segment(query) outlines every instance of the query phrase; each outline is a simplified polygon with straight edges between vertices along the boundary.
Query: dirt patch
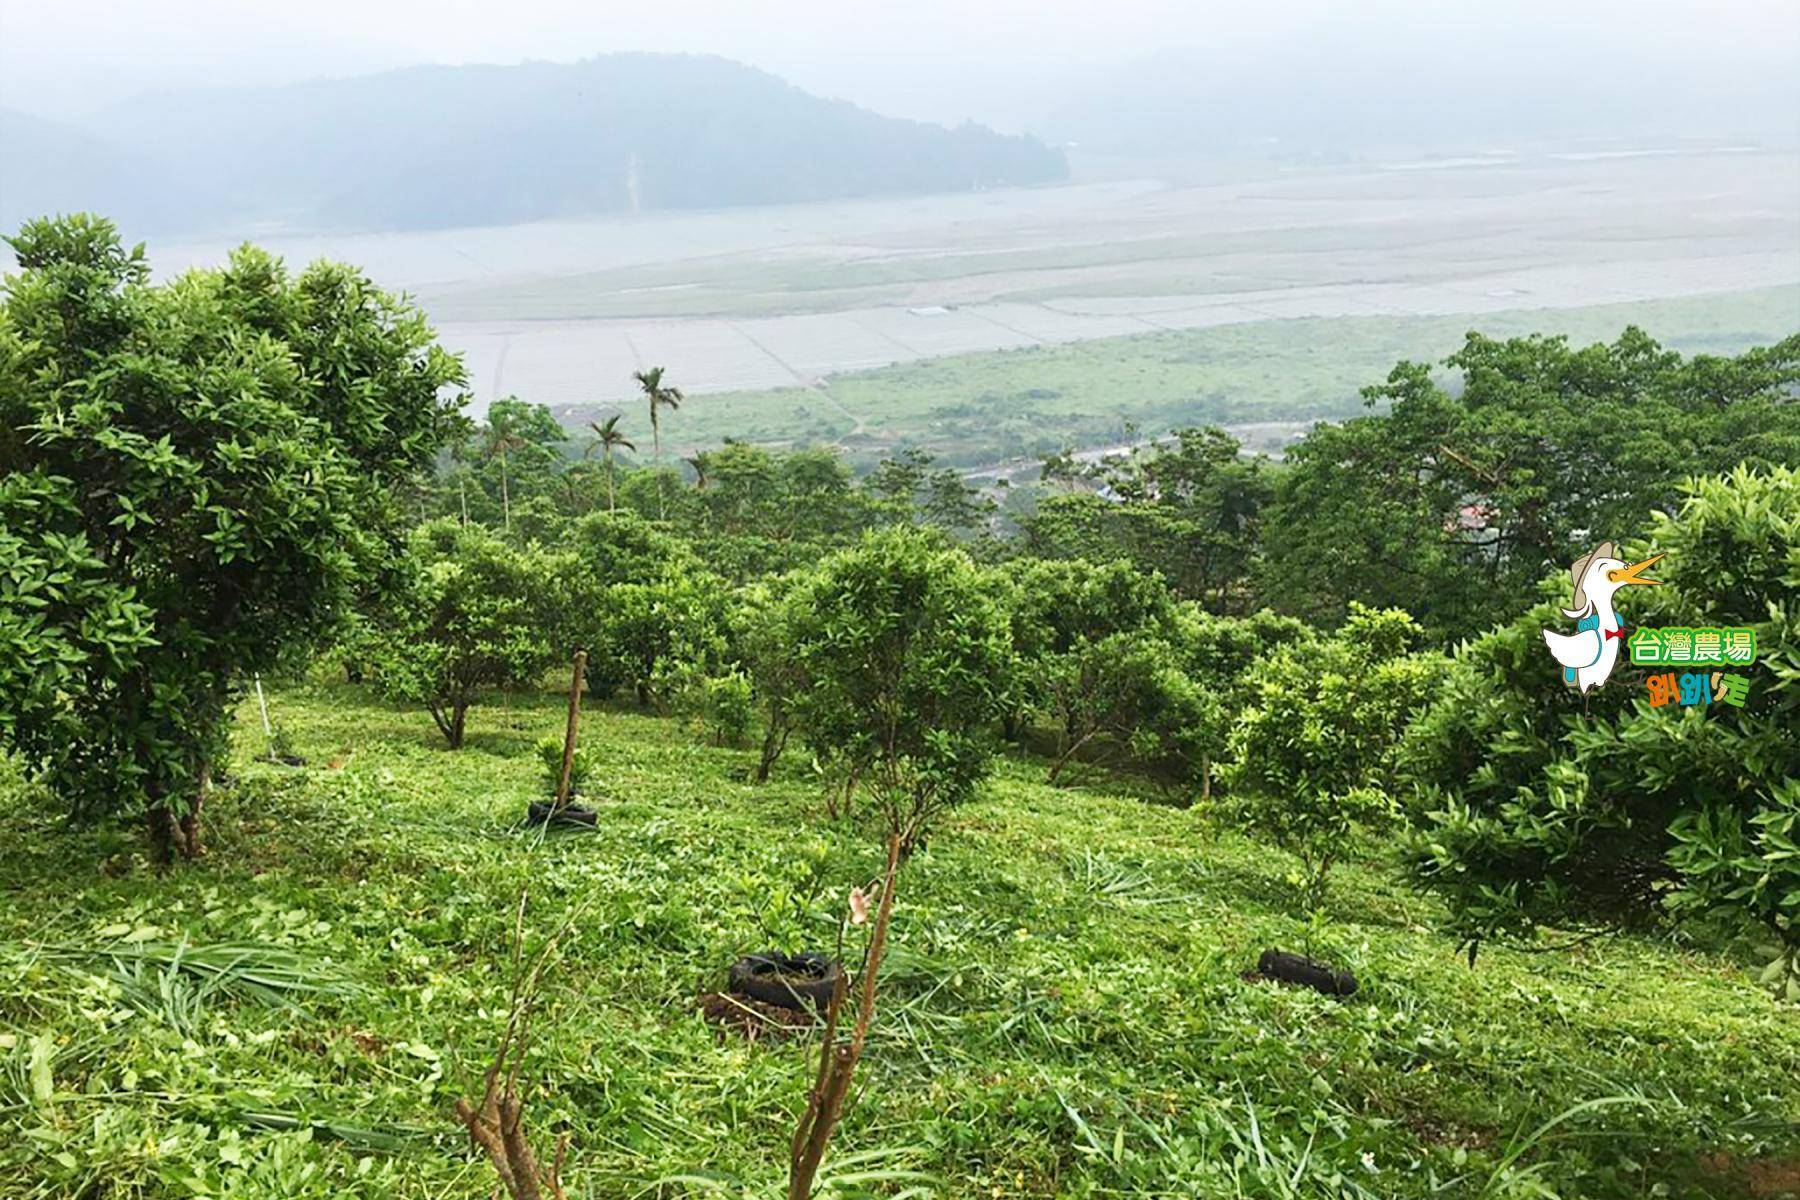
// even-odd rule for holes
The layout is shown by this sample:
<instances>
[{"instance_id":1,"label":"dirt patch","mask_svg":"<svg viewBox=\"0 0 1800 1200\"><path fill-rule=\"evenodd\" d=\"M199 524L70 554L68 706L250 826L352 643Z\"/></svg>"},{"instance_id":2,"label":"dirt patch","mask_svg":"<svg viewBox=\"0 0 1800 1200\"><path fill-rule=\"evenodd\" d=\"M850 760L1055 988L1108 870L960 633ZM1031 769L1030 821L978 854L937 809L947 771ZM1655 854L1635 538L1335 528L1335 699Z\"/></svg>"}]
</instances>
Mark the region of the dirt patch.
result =
<instances>
[{"instance_id":1,"label":"dirt patch","mask_svg":"<svg viewBox=\"0 0 1800 1200\"><path fill-rule=\"evenodd\" d=\"M1800 1157L1766 1157L1742 1159L1725 1152L1700 1155L1700 1163L1708 1175L1729 1184L1751 1200L1795 1200L1800 1197Z\"/></svg>"},{"instance_id":2,"label":"dirt patch","mask_svg":"<svg viewBox=\"0 0 1800 1200\"><path fill-rule=\"evenodd\" d=\"M704 1017L722 1032L736 1034L751 1042L783 1040L815 1026L816 1020L810 1013L765 1003L753 998L714 992L700 996L696 1004Z\"/></svg>"},{"instance_id":3,"label":"dirt patch","mask_svg":"<svg viewBox=\"0 0 1800 1200\"><path fill-rule=\"evenodd\" d=\"M1413 1112L1401 1118L1406 1127L1422 1141L1438 1146L1468 1150L1491 1149L1495 1143L1492 1132L1464 1125L1455 1121L1430 1114Z\"/></svg>"}]
</instances>

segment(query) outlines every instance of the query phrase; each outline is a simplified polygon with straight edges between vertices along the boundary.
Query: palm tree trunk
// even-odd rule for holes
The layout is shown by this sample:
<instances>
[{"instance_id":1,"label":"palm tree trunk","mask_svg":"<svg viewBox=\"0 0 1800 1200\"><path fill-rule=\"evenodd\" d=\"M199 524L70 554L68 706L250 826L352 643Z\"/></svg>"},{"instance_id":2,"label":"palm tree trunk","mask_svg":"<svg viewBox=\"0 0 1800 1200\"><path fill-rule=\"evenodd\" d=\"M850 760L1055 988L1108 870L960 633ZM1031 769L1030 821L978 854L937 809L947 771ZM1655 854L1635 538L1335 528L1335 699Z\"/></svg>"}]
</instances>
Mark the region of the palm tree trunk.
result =
<instances>
[{"instance_id":1,"label":"palm tree trunk","mask_svg":"<svg viewBox=\"0 0 1800 1200\"><path fill-rule=\"evenodd\" d=\"M616 507L612 447L609 445L604 448L604 453L609 512L616 512Z\"/></svg>"},{"instance_id":2,"label":"palm tree trunk","mask_svg":"<svg viewBox=\"0 0 1800 1200\"><path fill-rule=\"evenodd\" d=\"M510 512L507 465L507 458L503 449L500 456L503 510L503 522L506 533L510 533Z\"/></svg>"},{"instance_id":3,"label":"palm tree trunk","mask_svg":"<svg viewBox=\"0 0 1800 1200\"><path fill-rule=\"evenodd\" d=\"M657 405L653 396L651 403L650 413L653 435L653 448L655 463L661 468L660 430ZM658 471L659 520L666 520L666 500L664 482Z\"/></svg>"}]
</instances>

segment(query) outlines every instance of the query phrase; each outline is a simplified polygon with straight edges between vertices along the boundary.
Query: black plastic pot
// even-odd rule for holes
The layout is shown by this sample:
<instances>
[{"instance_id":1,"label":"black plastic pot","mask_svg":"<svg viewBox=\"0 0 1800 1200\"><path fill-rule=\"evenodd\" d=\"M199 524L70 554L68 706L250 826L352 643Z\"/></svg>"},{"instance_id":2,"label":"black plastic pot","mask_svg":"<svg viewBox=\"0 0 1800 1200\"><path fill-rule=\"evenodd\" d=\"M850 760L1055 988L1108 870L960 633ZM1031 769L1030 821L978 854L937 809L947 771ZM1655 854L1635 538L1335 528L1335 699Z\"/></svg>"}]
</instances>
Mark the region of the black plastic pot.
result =
<instances>
[{"instance_id":1,"label":"black plastic pot","mask_svg":"<svg viewBox=\"0 0 1800 1200\"><path fill-rule=\"evenodd\" d=\"M1271 948L1264 951L1258 962L1258 972L1264 977L1286 983L1309 987L1326 995L1346 997L1355 993L1358 985L1352 973L1347 970L1335 968L1302 955L1282 951Z\"/></svg>"},{"instance_id":2,"label":"black plastic pot","mask_svg":"<svg viewBox=\"0 0 1800 1200\"><path fill-rule=\"evenodd\" d=\"M554 825L591 828L597 824L597 814L594 810L570 803L557 810L553 802L533 801L528 806L527 823L534 825Z\"/></svg>"},{"instance_id":3,"label":"black plastic pot","mask_svg":"<svg viewBox=\"0 0 1800 1200\"><path fill-rule=\"evenodd\" d=\"M746 956L733 964L728 973L728 988L732 993L788 1009L827 1008L843 974L842 965L819 954L784 955L777 951Z\"/></svg>"}]
</instances>

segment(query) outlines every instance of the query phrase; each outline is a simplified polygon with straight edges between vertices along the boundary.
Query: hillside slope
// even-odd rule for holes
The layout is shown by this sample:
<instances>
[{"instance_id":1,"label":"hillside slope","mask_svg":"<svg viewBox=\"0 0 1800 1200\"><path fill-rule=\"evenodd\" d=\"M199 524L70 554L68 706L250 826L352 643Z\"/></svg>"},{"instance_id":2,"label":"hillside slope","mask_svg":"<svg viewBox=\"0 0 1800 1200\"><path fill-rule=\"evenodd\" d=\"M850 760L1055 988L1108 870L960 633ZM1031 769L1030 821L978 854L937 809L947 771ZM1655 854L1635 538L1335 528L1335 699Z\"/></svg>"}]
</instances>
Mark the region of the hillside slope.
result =
<instances>
[{"instance_id":1,"label":"hillside slope","mask_svg":"<svg viewBox=\"0 0 1800 1200\"><path fill-rule=\"evenodd\" d=\"M701 1171L754 1183L779 1179L808 1076L807 1044L749 1044L704 1022L694 1004L739 953L833 944L846 891L878 868L878 839L864 824L824 819L816 780L799 753L761 788L743 782L749 752L704 746L678 723L590 704L581 732L598 757L597 831L546 837L516 824L540 784L534 741L564 728L559 695L518 695L475 710L467 748L449 753L423 712L399 711L343 687L273 689L270 710L310 765L297 770L252 760L265 746L253 701L240 711L232 782L208 805L210 857L164 874L145 863L134 830L71 830L56 799L0 776L0 1041L0 1194L270 1197L487 1197L492 1181L448 1116L454 1097L478 1090L509 994L508 940L523 888L532 945L573 918L532 1032L529 1128L570 1133L571 1195L691 1197L768 1194L664 1180ZM1017 758L905 868L873 1037L828 1167L924 1170L939 1197L1333 1197L1748 1197L1791 1166L1800 1093L1800 1026L1727 957L1624 935L1555 954L1486 949L1472 970L1439 933L1434 903L1397 887L1371 846L1343 865L1315 948L1352 966L1364 986L1349 1004L1240 977L1264 946L1302 944L1282 856L1183 811L1095 786L1047 788L1041 762ZM145 963L183 943L189 959L233 963L216 991ZM268 1003L235 976L260 970L303 986Z\"/></svg>"},{"instance_id":2,"label":"hillside slope","mask_svg":"<svg viewBox=\"0 0 1800 1200\"><path fill-rule=\"evenodd\" d=\"M1061 179L1068 169L1061 153L1035 141L969 125L954 129L884 117L843 102L818 98L754 68L714 57L626 54L562 64L434 66L272 88L184 91L148 97L104 111L89 124L90 132L149 157L182 183L179 198L194 229L224 223L272 223L318 228L394 230L508 223L600 213L767 204L1029 184ZM134 198L130 187L94 186L90 206L109 211Z\"/></svg>"}]
</instances>

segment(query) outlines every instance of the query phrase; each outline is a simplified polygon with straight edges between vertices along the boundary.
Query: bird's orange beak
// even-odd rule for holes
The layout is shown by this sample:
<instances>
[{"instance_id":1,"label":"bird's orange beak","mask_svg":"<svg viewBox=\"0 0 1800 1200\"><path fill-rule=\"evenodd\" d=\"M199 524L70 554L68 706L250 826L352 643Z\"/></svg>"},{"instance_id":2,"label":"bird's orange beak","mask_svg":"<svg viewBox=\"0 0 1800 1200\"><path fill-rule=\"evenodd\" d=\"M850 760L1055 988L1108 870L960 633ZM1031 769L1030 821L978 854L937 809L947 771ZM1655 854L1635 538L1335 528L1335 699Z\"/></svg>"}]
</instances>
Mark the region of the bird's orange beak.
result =
<instances>
[{"instance_id":1,"label":"bird's orange beak","mask_svg":"<svg viewBox=\"0 0 1800 1200\"><path fill-rule=\"evenodd\" d=\"M1641 573L1661 559L1664 555L1658 554L1623 568L1608 572L1608 578L1617 585L1657 585L1663 581L1639 577Z\"/></svg>"}]
</instances>

